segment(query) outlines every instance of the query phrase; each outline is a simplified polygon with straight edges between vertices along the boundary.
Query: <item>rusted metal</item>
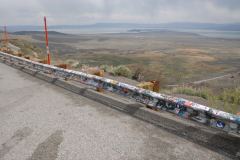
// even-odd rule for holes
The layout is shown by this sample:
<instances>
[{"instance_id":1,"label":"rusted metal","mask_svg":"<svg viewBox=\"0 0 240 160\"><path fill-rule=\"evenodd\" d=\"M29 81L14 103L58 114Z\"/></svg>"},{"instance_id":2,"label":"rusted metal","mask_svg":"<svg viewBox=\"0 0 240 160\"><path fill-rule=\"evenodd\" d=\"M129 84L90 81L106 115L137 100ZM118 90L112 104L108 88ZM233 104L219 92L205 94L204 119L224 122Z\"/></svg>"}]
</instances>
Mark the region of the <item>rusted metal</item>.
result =
<instances>
[{"instance_id":1,"label":"rusted metal","mask_svg":"<svg viewBox=\"0 0 240 160\"><path fill-rule=\"evenodd\" d=\"M48 36L47 23L46 17L44 15L44 27L45 33L46 43L47 57L47 64L50 65L51 63L50 52L48 42Z\"/></svg>"},{"instance_id":2,"label":"rusted metal","mask_svg":"<svg viewBox=\"0 0 240 160\"><path fill-rule=\"evenodd\" d=\"M137 86L140 88L141 88L155 92L159 93L160 89L160 82L155 80L152 81L139 83Z\"/></svg>"},{"instance_id":3,"label":"rusted metal","mask_svg":"<svg viewBox=\"0 0 240 160\"><path fill-rule=\"evenodd\" d=\"M30 60L30 56L24 56L24 58Z\"/></svg>"},{"instance_id":4,"label":"rusted metal","mask_svg":"<svg viewBox=\"0 0 240 160\"><path fill-rule=\"evenodd\" d=\"M68 65L66 64L56 64L58 65L53 65L60 68L67 69L68 67Z\"/></svg>"}]
</instances>

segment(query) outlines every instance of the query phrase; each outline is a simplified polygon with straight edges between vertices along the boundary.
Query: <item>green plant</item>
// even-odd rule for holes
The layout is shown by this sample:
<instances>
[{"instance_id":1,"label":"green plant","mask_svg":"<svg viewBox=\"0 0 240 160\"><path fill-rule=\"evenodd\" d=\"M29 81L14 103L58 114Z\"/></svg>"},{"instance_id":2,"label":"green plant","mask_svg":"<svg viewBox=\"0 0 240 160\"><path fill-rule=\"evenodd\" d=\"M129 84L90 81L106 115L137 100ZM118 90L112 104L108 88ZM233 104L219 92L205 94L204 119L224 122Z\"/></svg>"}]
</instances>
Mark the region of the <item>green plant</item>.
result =
<instances>
[{"instance_id":1,"label":"green plant","mask_svg":"<svg viewBox=\"0 0 240 160\"><path fill-rule=\"evenodd\" d=\"M118 76L130 77L129 78L132 76L132 72L131 71L128 67L121 65L120 66L114 67L113 70L113 75Z\"/></svg>"},{"instance_id":2,"label":"green plant","mask_svg":"<svg viewBox=\"0 0 240 160\"><path fill-rule=\"evenodd\" d=\"M131 78L132 76L132 71L127 67L123 65L121 65L114 67L111 65L102 65L101 64L100 69L104 70L104 71L109 73L115 76L121 76Z\"/></svg>"},{"instance_id":3,"label":"green plant","mask_svg":"<svg viewBox=\"0 0 240 160\"><path fill-rule=\"evenodd\" d=\"M203 98L207 100L211 98L209 97L212 97L213 96L210 90L206 88L201 88L185 87L175 87L177 88L173 88L171 92L173 93L182 94L193 96L195 96Z\"/></svg>"},{"instance_id":4,"label":"green plant","mask_svg":"<svg viewBox=\"0 0 240 160\"><path fill-rule=\"evenodd\" d=\"M222 102L223 100L224 105L224 109L229 112L234 113L236 113L238 111L240 103L240 87L232 89L226 89L222 92L223 93L219 95L219 98Z\"/></svg>"},{"instance_id":5,"label":"green plant","mask_svg":"<svg viewBox=\"0 0 240 160\"><path fill-rule=\"evenodd\" d=\"M170 90L163 90L164 93L171 94L184 94L186 95L199 97L203 98L207 100L209 105L216 108L220 107L220 109L222 109L227 112L229 112L235 114L239 111L240 105L240 87L236 88L229 89L225 89L221 94L215 94L209 89L205 87L200 88L188 87L184 86L182 87L176 87Z\"/></svg>"},{"instance_id":6,"label":"green plant","mask_svg":"<svg viewBox=\"0 0 240 160\"><path fill-rule=\"evenodd\" d=\"M240 87L232 89L225 89L221 95L220 93L219 99L225 101L223 102L233 103L231 104L236 104L240 105Z\"/></svg>"},{"instance_id":7,"label":"green plant","mask_svg":"<svg viewBox=\"0 0 240 160\"><path fill-rule=\"evenodd\" d=\"M105 71L105 72L112 73L114 68L112 65L101 65L100 68L101 69Z\"/></svg>"}]
</instances>

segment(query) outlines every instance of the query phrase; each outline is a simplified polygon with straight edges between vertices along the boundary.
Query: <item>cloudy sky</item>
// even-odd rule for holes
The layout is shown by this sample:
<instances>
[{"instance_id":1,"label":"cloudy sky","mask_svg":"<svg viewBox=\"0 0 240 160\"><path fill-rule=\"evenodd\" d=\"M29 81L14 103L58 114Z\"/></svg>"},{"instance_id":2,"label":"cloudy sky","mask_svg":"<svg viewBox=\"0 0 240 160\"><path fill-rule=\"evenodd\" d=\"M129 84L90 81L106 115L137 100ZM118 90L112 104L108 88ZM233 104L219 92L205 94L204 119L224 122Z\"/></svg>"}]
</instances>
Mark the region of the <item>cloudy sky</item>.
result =
<instances>
[{"instance_id":1,"label":"cloudy sky","mask_svg":"<svg viewBox=\"0 0 240 160\"><path fill-rule=\"evenodd\" d=\"M115 22L148 23L180 22L201 22L224 23L231 23L240 22L240 0L0 0L0 25L41 25L44 14L48 17L48 21L51 25L66 24L85 24L101 22Z\"/></svg>"}]
</instances>

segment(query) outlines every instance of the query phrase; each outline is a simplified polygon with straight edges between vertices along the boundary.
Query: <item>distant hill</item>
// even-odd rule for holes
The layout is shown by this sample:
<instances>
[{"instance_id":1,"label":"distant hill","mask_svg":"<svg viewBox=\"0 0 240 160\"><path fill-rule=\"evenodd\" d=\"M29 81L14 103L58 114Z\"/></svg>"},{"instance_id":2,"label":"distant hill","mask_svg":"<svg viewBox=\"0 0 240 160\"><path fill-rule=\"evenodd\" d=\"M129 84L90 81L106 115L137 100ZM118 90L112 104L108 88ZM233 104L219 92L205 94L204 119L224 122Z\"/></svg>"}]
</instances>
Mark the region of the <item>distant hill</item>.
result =
<instances>
[{"instance_id":1,"label":"distant hill","mask_svg":"<svg viewBox=\"0 0 240 160\"><path fill-rule=\"evenodd\" d=\"M41 34L45 34L45 32L41 31L17 31L19 32L14 32L10 34L19 35L28 35ZM67 34L59 32L53 31L49 31L49 33L48 31L49 35L67 35Z\"/></svg>"},{"instance_id":2,"label":"distant hill","mask_svg":"<svg viewBox=\"0 0 240 160\"><path fill-rule=\"evenodd\" d=\"M170 23L166 24L163 24L163 27L168 28L172 28L177 29L175 28L184 29L202 29L213 30L232 31L240 31L240 23L228 24L222 24L206 23Z\"/></svg>"},{"instance_id":3,"label":"distant hill","mask_svg":"<svg viewBox=\"0 0 240 160\"><path fill-rule=\"evenodd\" d=\"M228 24L223 24L205 23L170 23L152 24L143 24L125 23L96 23L96 24L85 26L87 27L106 28L138 28L142 29L147 28L158 29L162 28L169 29L204 29L229 31L240 31L240 23Z\"/></svg>"},{"instance_id":4,"label":"distant hill","mask_svg":"<svg viewBox=\"0 0 240 160\"><path fill-rule=\"evenodd\" d=\"M131 29L127 31L130 33L151 33L164 35L168 35L168 36L172 35L176 36L177 35L182 35L187 36L185 35L192 36L200 36L199 34L188 32L178 31L174 31L166 29Z\"/></svg>"},{"instance_id":5,"label":"distant hill","mask_svg":"<svg viewBox=\"0 0 240 160\"><path fill-rule=\"evenodd\" d=\"M204 29L211 30L230 31L240 31L240 23L225 24L205 23L186 23L180 22L182 23L170 23L150 24L146 24L126 23L100 23L85 25L56 25L48 26L49 30L68 29L87 29L91 28L92 29L97 28L99 29L104 28L108 29L109 28L119 28L136 29L134 28L143 29L149 28L154 29L160 29L164 28L165 29L197 29L199 30ZM44 30L43 26L31 26L27 25L29 26L8 26L7 28L9 32L28 31L42 31ZM0 28L2 28L1 25Z\"/></svg>"}]
</instances>

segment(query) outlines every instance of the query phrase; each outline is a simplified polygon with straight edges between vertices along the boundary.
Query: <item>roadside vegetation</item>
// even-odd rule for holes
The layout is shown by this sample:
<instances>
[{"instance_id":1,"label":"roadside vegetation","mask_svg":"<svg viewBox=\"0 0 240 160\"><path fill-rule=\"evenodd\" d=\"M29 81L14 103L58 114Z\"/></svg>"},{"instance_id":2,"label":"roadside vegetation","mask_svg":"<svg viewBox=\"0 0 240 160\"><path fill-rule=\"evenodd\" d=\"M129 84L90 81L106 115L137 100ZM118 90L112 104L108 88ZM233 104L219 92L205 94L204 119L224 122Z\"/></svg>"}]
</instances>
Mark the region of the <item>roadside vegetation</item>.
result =
<instances>
[{"instance_id":1,"label":"roadside vegetation","mask_svg":"<svg viewBox=\"0 0 240 160\"><path fill-rule=\"evenodd\" d=\"M42 53L42 49L39 47L27 41L23 40L11 40L11 43L20 48L22 53L24 53L26 55L33 55L33 53L41 54Z\"/></svg>"},{"instance_id":2,"label":"roadside vegetation","mask_svg":"<svg viewBox=\"0 0 240 160\"><path fill-rule=\"evenodd\" d=\"M108 73L109 73L114 76L121 76L129 78L133 77L132 76L132 71L127 67L123 65L116 66L108 65L101 65L100 68L101 69Z\"/></svg>"},{"instance_id":3,"label":"roadside vegetation","mask_svg":"<svg viewBox=\"0 0 240 160\"><path fill-rule=\"evenodd\" d=\"M239 111L240 101L240 87L236 88L230 89L225 89L222 94L218 97L222 102L223 100L224 105L224 109L229 112L233 113L237 113L235 112Z\"/></svg>"},{"instance_id":4,"label":"roadside vegetation","mask_svg":"<svg viewBox=\"0 0 240 160\"><path fill-rule=\"evenodd\" d=\"M210 97L214 96L213 95L211 91L212 90L210 90L207 88L201 88L185 87L177 87L173 88L170 92L170 93L179 94L183 94L187 95L192 96L200 97L207 100L211 98Z\"/></svg>"},{"instance_id":5,"label":"roadside vegetation","mask_svg":"<svg viewBox=\"0 0 240 160\"><path fill-rule=\"evenodd\" d=\"M180 87L175 87L169 90L163 90L164 93L169 94L178 94L190 96L198 97L202 98L208 102L211 106L219 109L223 109L228 112L235 114L239 112L240 106L240 87L234 88L230 88L223 89L223 91L219 93L215 93L210 89L206 87L196 88L188 86L182 86Z\"/></svg>"},{"instance_id":6,"label":"roadside vegetation","mask_svg":"<svg viewBox=\"0 0 240 160\"><path fill-rule=\"evenodd\" d=\"M45 58L43 49L32 43L25 40L21 40L16 39L9 41L14 45L20 48L21 53L25 54L24 55L24 56L28 56L32 58L43 59Z\"/></svg>"}]
</instances>

